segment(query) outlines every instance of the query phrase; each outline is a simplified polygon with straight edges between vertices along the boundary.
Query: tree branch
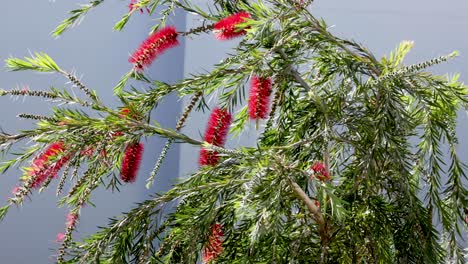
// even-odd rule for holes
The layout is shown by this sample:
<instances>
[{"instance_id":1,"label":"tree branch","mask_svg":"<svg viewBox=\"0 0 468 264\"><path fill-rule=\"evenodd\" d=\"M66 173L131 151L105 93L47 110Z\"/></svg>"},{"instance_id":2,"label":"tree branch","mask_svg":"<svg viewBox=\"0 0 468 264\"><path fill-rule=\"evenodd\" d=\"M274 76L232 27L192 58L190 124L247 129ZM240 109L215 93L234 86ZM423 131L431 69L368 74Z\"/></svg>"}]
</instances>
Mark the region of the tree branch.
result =
<instances>
[{"instance_id":1,"label":"tree branch","mask_svg":"<svg viewBox=\"0 0 468 264\"><path fill-rule=\"evenodd\" d=\"M325 256L328 250L328 246L330 239L330 237L327 230L327 226L324 218L319 208L315 204L302 189L298 184L291 179L289 179L292 189L297 196L302 200L311 214L315 222L317 223L323 251Z\"/></svg>"}]
</instances>

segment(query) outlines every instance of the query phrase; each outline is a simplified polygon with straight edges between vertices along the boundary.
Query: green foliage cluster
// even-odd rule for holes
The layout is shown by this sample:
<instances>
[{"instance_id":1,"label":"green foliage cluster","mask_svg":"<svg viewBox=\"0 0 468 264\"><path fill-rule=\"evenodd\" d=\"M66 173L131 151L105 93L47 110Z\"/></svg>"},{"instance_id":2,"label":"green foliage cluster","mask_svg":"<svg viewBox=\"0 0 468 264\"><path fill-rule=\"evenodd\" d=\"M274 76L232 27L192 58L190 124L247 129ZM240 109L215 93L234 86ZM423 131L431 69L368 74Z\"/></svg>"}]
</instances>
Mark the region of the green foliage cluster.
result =
<instances>
[{"instance_id":1,"label":"green foliage cluster","mask_svg":"<svg viewBox=\"0 0 468 264\"><path fill-rule=\"evenodd\" d=\"M84 203L90 204L93 191L101 184L112 190L122 188L118 176L122 153L126 145L143 137L158 135L174 142L201 146L218 151L223 159L218 165L202 167L165 194L156 194L124 215L113 218L107 226L80 242L66 239L60 251L59 263L198 263L213 224L220 223L224 230L223 251L215 263L466 263L460 243L466 228L464 209L468 207L465 166L457 155L456 114L468 106L468 88L458 81L458 76L437 76L425 69L454 57L456 53L412 65L403 65L403 59L412 47L412 42L402 42L390 55L379 60L362 45L333 35L324 22L316 18L307 7L312 3L291 0L239 1L216 0L212 8L203 9L185 0L142 0L137 3L139 8L148 8L152 14L159 6L164 8L152 31L164 25L168 16L177 8L198 15L204 24L192 34L202 34L211 29L209 25L230 14L240 11L250 12L252 19L242 25L248 33L231 54L210 72L191 76L174 84L163 83L132 69L114 88L124 107L137 115L121 118L120 109L111 109L101 102L96 92L89 89L71 74L63 70L46 54L38 53L25 59L11 58L5 62L12 71L28 70L61 74L84 92L85 99L71 94L66 87L42 91L0 90L0 95L40 96L65 104L55 107L51 116L21 115L38 120L36 128L13 135L2 132L0 136L0 150L2 154L10 153L11 146L25 140L32 142L32 146L12 160L5 161L0 168L2 172L14 167L21 167L50 143L62 141L67 147L65 155L71 155L59 185L58 195L67 179L75 186L58 201L76 214ZM161 128L150 116L150 112L168 94L194 98L181 119L180 128L192 109L200 111L208 108L204 99L218 92L218 104L232 111L246 102L247 84L252 74L272 77L274 90L272 111L255 148L224 149L191 138L175 130ZM76 9L53 33L56 37L75 24L93 8L105 2L98 0ZM320 181L312 177L310 168L316 161L322 161L331 175L332 181ZM240 134L249 118L246 107L237 112L231 130L231 134ZM13 198L0 211L1 220L12 205L20 203L34 191L26 186L21 194ZM152 87L145 91L125 89L130 78ZM122 30L137 8L124 16L115 26L115 30ZM95 146L96 154L105 149L105 155L79 155L90 146ZM157 172L158 164L147 182L150 187ZM122 132L122 136L114 137L116 131Z\"/></svg>"}]
</instances>

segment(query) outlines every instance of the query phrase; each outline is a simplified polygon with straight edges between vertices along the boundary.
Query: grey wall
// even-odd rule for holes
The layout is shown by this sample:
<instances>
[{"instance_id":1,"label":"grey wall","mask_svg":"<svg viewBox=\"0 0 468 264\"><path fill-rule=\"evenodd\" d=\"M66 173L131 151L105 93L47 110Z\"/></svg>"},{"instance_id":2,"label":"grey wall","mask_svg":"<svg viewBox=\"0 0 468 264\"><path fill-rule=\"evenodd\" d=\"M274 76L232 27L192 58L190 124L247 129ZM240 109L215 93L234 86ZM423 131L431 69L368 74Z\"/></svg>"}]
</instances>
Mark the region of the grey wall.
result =
<instances>
[{"instance_id":1,"label":"grey wall","mask_svg":"<svg viewBox=\"0 0 468 264\"><path fill-rule=\"evenodd\" d=\"M77 7L77 1L48 1L19 0L15 1L3 1L0 13L0 60L2 61L11 55L17 57L29 56L29 51L42 51L48 53L64 70L75 70L85 84L97 90L102 99L109 105L118 106L119 102L112 95L112 88L123 74L131 68L128 59L129 55L147 35L152 22L147 15L136 14L131 20L124 32L112 32L112 26L128 10L126 1L107 1L88 15L81 25L70 31L58 39L54 39L49 34L59 22L67 16L66 12ZM56 249L59 245L55 241L56 234L63 231L67 208L57 208L54 187L42 193L32 195L32 201L25 201L23 208L12 208L6 218L0 225L0 264L52 263L55 259ZM161 192L167 189L178 172L178 162L179 150L177 144L172 148L152 190L148 191L144 186L147 177L165 142L158 138L147 139L142 168L138 176L138 181L133 184L123 186L120 193L114 194L100 189L92 200L98 208L88 206L82 209L82 215L78 229L78 237L96 231L96 226L107 225L107 218L129 210L133 204L142 200L150 193ZM46 114L52 103L45 103L39 98L20 98L15 101L3 96L0 100L0 127L10 133L33 126L29 120L20 120L15 116L21 112ZM31 72L7 73L2 70L0 74L0 88L8 89L29 84L30 89L43 89L52 84L61 87L68 82L60 76L47 74L38 74ZM164 81L173 82L183 77L183 63L184 45L183 41L180 46L169 51L158 59L149 70L151 77ZM180 108L178 100L174 97L166 99L152 117L166 127L174 127L174 118L178 113ZM0 176L0 205L4 204L12 188L16 185L21 174L14 170ZM170 22L180 30L185 30L185 16L179 14L178 19ZM140 84L135 82L135 88L146 88ZM56 187L57 181L51 186ZM74 91L79 94L79 90Z\"/></svg>"}]
</instances>

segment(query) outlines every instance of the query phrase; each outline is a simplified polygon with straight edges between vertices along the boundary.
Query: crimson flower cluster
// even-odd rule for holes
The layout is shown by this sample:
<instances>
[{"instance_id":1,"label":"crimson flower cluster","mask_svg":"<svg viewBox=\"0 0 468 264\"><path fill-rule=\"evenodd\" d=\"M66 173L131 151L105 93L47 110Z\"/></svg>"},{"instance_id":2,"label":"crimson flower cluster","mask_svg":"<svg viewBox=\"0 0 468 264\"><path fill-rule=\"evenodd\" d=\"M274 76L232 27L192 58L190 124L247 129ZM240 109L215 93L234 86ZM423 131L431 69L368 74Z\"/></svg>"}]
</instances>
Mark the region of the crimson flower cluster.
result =
<instances>
[{"instance_id":1,"label":"crimson flower cluster","mask_svg":"<svg viewBox=\"0 0 468 264\"><path fill-rule=\"evenodd\" d=\"M155 60L157 56L161 54L168 49L177 46L179 43L177 39L178 34L175 28L170 26L168 26L154 33L142 43L138 49L132 55L129 60L130 63L133 63L136 70L142 70L149 65Z\"/></svg>"},{"instance_id":2,"label":"crimson flower cluster","mask_svg":"<svg viewBox=\"0 0 468 264\"><path fill-rule=\"evenodd\" d=\"M311 168L314 174L312 175L315 176L318 180L323 181L327 181L331 180L331 177L324 163L318 161L314 163L314 164Z\"/></svg>"},{"instance_id":3,"label":"crimson flower cluster","mask_svg":"<svg viewBox=\"0 0 468 264\"><path fill-rule=\"evenodd\" d=\"M251 80L251 85L249 95L249 104L248 102L249 115L251 119L264 119L267 117L269 104L269 97L272 91L271 84L271 78L264 78L257 76L253 76Z\"/></svg>"},{"instance_id":4,"label":"crimson flower cluster","mask_svg":"<svg viewBox=\"0 0 468 264\"><path fill-rule=\"evenodd\" d=\"M39 187L45 181L50 177L55 178L60 170L68 161L70 157L69 155L64 155L65 147L63 142L57 142L50 145L43 153L38 156L32 161L32 165L27 170L28 176L32 178L32 187L35 188ZM63 155L61 158L54 162L51 160L59 155Z\"/></svg>"},{"instance_id":5,"label":"crimson flower cluster","mask_svg":"<svg viewBox=\"0 0 468 264\"><path fill-rule=\"evenodd\" d=\"M240 24L246 22L246 20L250 18L250 14L246 12L242 11L242 12L237 13L220 20L214 26L216 37L220 40L228 40L246 34L245 29L239 29L238 26Z\"/></svg>"},{"instance_id":6,"label":"crimson flower cluster","mask_svg":"<svg viewBox=\"0 0 468 264\"><path fill-rule=\"evenodd\" d=\"M221 254L223 250L222 241L224 234L223 229L221 224L217 223L213 225L212 225L210 229L211 229L211 233L208 240L203 249L203 250L202 254L204 263L208 263L217 259Z\"/></svg>"},{"instance_id":7,"label":"crimson flower cluster","mask_svg":"<svg viewBox=\"0 0 468 264\"><path fill-rule=\"evenodd\" d=\"M68 215L67 213L66 220L66 227L71 227L75 226L76 223L78 219L78 215L75 213L69 213Z\"/></svg>"},{"instance_id":8,"label":"crimson flower cluster","mask_svg":"<svg viewBox=\"0 0 468 264\"><path fill-rule=\"evenodd\" d=\"M121 180L125 182L135 182L137 174L142 158L144 147L143 143L131 143L126 147L122 161L121 168Z\"/></svg>"},{"instance_id":9,"label":"crimson flower cluster","mask_svg":"<svg viewBox=\"0 0 468 264\"><path fill-rule=\"evenodd\" d=\"M78 218L78 214L74 213L68 213L66 217L66 221L65 223L67 228L71 228L74 229L76 225ZM56 237L56 241L58 242L62 242L65 239L66 235L65 233L58 233Z\"/></svg>"},{"instance_id":10,"label":"crimson flower cluster","mask_svg":"<svg viewBox=\"0 0 468 264\"><path fill-rule=\"evenodd\" d=\"M216 146L224 146L232 119L231 114L227 110L219 108L215 108L212 112L210 116L207 128L205 132L204 141ZM199 164L203 166L204 165L216 165L219 161L219 156L217 152L209 150L202 148L200 152Z\"/></svg>"},{"instance_id":11,"label":"crimson flower cluster","mask_svg":"<svg viewBox=\"0 0 468 264\"><path fill-rule=\"evenodd\" d=\"M150 66L157 56L161 54L168 49L177 46L179 43L177 39L179 34L173 26L168 26L155 32L143 42L140 45L134 52L129 59L130 63L134 64L134 68L138 71L142 70L146 67ZM221 20L215 23L213 27L217 38L221 40L228 40L246 34L246 30L238 28L239 24L246 22L250 18L250 14L244 11L236 13ZM130 12L136 9L138 1L136 0L132 0L129 5ZM141 8L139 12L144 12Z\"/></svg>"}]
</instances>

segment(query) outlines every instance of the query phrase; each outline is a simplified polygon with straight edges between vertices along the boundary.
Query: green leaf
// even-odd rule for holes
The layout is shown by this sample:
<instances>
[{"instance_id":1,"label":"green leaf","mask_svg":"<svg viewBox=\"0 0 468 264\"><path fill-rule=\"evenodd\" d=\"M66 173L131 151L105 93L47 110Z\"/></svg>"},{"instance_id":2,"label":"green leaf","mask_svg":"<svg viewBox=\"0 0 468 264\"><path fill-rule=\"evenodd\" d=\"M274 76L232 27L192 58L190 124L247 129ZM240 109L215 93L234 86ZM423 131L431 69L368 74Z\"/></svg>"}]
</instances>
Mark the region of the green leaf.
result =
<instances>
[{"instance_id":1,"label":"green leaf","mask_svg":"<svg viewBox=\"0 0 468 264\"><path fill-rule=\"evenodd\" d=\"M103 2L105 0L94 0L96 1L91 1L89 4L83 5L79 8L71 11L68 13L72 16L64 20L56 27L52 33L52 35L56 37L61 35L62 34L68 29L74 26L79 23L86 13Z\"/></svg>"},{"instance_id":2,"label":"green leaf","mask_svg":"<svg viewBox=\"0 0 468 264\"><path fill-rule=\"evenodd\" d=\"M133 73L133 71L131 71L126 74L120 79L118 84L114 87L114 94L121 94L126 84L132 75Z\"/></svg>"},{"instance_id":3,"label":"green leaf","mask_svg":"<svg viewBox=\"0 0 468 264\"><path fill-rule=\"evenodd\" d=\"M244 128L246 123L248 122L249 115L248 114L248 106L244 106L237 114L234 121L232 127L231 125L230 133L232 133L234 137L236 137L240 135Z\"/></svg>"},{"instance_id":4,"label":"green leaf","mask_svg":"<svg viewBox=\"0 0 468 264\"><path fill-rule=\"evenodd\" d=\"M9 204L0 208L0 221L2 221L8 212L9 208L10 210L11 204Z\"/></svg>"},{"instance_id":5,"label":"green leaf","mask_svg":"<svg viewBox=\"0 0 468 264\"><path fill-rule=\"evenodd\" d=\"M390 53L389 59L389 63L394 67L396 67L400 65L407 54L410 52L414 45L414 41L402 41L396 50Z\"/></svg>"},{"instance_id":6,"label":"green leaf","mask_svg":"<svg viewBox=\"0 0 468 264\"><path fill-rule=\"evenodd\" d=\"M18 71L31 70L41 72L61 72L61 70L57 64L45 53L40 52L36 52L32 57L25 57L24 59L14 58L9 58L5 60L7 69L11 71Z\"/></svg>"},{"instance_id":7,"label":"green leaf","mask_svg":"<svg viewBox=\"0 0 468 264\"><path fill-rule=\"evenodd\" d=\"M129 14L125 14L120 21L117 22L114 26L114 30L119 31L121 31L127 23L128 22L131 15Z\"/></svg>"}]
</instances>

